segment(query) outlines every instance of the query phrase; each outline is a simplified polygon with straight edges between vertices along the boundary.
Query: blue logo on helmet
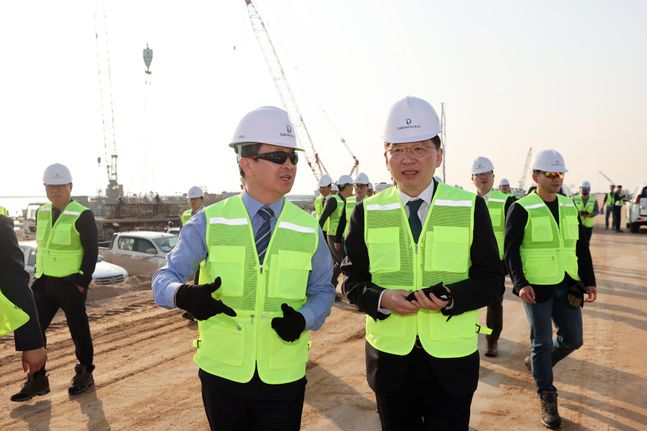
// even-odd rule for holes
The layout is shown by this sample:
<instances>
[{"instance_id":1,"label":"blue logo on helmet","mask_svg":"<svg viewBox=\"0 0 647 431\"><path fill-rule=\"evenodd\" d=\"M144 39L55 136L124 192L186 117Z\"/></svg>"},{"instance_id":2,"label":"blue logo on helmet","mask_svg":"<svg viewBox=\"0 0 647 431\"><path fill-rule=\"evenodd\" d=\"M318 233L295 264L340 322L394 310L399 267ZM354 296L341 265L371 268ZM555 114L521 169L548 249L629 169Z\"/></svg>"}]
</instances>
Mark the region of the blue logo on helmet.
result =
<instances>
[{"instance_id":1,"label":"blue logo on helmet","mask_svg":"<svg viewBox=\"0 0 647 431\"><path fill-rule=\"evenodd\" d=\"M292 127L290 125L286 125L286 128L288 133L292 133Z\"/></svg>"},{"instance_id":2,"label":"blue logo on helmet","mask_svg":"<svg viewBox=\"0 0 647 431\"><path fill-rule=\"evenodd\" d=\"M406 124L409 125L411 124L412 120L408 118L406 120Z\"/></svg>"}]
</instances>

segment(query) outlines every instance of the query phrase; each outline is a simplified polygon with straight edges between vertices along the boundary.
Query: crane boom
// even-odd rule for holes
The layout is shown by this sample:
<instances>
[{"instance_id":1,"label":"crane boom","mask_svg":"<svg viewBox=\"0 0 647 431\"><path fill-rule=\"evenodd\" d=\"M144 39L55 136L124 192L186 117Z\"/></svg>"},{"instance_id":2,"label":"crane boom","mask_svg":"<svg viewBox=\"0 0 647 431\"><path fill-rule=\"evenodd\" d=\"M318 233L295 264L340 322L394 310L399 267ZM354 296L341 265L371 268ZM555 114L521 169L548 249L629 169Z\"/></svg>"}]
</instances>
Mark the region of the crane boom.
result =
<instances>
[{"instance_id":1,"label":"crane boom","mask_svg":"<svg viewBox=\"0 0 647 431\"><path fill-rule=\"evenodd\" d=\"M246 4L252 27L257 40L268 67L282 103L295 129L298 141L303 145L307 143L312 153L310 156L306 150L305 158L317 181L324 173L329 174L322 162L315 148L309 132L306 126L287 79L280 61L265 25L260 15L251 0L244 0Z\"/></svg>"},{"instance_id":2,"label":"crane boom","mask_svg":"<svg viewBox=\"0 0 647 431\"><path fill-rule=\"evenodd\" d=\"M532 147L530 147L528 151L521 178L519 181L519 188L525 190L525 184L526 182L532 155Z\"/></svg>"},{"instance_id":3,"label":"crane boom","mask_svg":"<svg viewBox=\"0 0 647 431\"><path fill-rule=\"evenodd\" d=\"M615 182L612 180L601 171L598 171L602 176L610 182L610 184L615 185Z\"/></svg>"}]
</instances>

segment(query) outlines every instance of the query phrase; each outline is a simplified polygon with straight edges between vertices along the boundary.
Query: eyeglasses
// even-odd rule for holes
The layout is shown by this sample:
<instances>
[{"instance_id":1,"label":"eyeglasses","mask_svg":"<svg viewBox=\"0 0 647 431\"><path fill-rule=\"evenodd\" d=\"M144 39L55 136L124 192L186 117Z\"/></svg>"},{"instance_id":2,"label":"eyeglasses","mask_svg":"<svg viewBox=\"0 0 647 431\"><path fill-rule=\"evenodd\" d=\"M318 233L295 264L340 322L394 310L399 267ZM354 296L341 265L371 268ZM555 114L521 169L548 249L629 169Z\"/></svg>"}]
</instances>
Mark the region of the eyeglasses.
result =
<instances>
[{"instance_id":1,"label":"eyeglasses","mask_svg":"<svg viewBox=\"0 0 647 431\"><path fill-rule=\"evenodd\" d=\"M559 177L561 179L565 178L564 177L564 173L562 172L545 172L544 170L543 174L545 177L550 178L555 178Z\"/></svg>"},{"instance_id":2,"label":"eyeglasses","mask_svg":"<svg viewBox=\"0 0 647 431\"><path fill-rule=\"evenodd\" d=\"M431 148L420 145L417 145L413 147L406 147L406 148L396 144L390 148L385 151L390 155L392 159L397 160L404 158L405 154L408 154L412 156L417 159L421 159L427 156L431 152Z\"/></svg>"},{"instance_id":3,"label":"eyeglasses","mask_svg":"<svg viewBox=\"0 0 647 431\"><path fill-rule=\"evenodd\" d=\"M299 159L298 154L295 152L273 151L275 152L258 153L254 155L250 155L249 157L255 160L262 159L270 162L276 164L284 164L288 158L289 158L292 165L296 165Z\"/></svg>"}]
</instances>

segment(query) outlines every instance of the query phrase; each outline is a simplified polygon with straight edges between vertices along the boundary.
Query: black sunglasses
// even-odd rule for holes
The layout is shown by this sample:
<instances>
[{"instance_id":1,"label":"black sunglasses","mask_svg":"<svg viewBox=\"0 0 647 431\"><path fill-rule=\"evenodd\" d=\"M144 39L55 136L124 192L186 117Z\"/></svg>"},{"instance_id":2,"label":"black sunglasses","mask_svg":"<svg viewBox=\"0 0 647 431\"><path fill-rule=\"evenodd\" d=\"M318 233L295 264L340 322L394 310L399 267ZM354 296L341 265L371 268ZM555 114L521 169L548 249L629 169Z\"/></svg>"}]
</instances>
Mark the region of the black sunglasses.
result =
<instances>
[{"instance_id":1,"label":"black sunglasses","mask_svg":"<svg viewBox=\"0 0 647 431\"><path fill-rule=\"evenodd\" d=\"M284 164L289 157L291 164L295 166L298 162L298 154L295 152L273 151L275 152L257 153L258 154L247 156L255 160L261 159L277 164Z\"/></svg>"}]
</instances>

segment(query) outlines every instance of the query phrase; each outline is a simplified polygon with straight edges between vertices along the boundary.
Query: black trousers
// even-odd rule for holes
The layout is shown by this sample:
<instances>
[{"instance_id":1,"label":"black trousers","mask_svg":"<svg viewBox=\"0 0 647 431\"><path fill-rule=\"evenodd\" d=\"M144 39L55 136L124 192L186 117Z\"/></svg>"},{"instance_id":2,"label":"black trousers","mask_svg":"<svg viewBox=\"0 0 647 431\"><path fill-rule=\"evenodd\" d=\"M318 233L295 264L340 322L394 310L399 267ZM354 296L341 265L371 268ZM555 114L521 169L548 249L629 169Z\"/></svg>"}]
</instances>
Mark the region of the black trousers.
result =
<instances>
[{"instance_id":1,"label":"black trousers","mask_svg":"<svg viewBox=\"0 0 647 431\"><path fill-rule=\"evenodd\" d=\"M613 209L613 218L614 228L617 232L621 230L620 224L621 226L621 213L622 207L620 206L614 206Z\"/></svg>"},{"instance_id":2,"label":"black trousers","mask_svg":"<svg viewBox=\"0 0 647 431\"><path fill-rule=\"evenodd\" d=\"M611 214L612 216L614 206L610 206L608 204L605 210L605 228L608 228L609 226L609 219ZM615 224L612 224L612 225L613 226ZM612 221L613 222L613 218Z\"/></svg>"},{"instance_id":3,"label":"black trousers","mask_svg":"<svg viewBox=\"0 0 647 431\"><path fill-rule=\"evenodd\" d=\"M44 276L34 281L32 288L45 345L47 344L46 331L58 310L62 309L66 317L67 324L75 347L75 353L79 364L87 366L91 371L93 367L93 344L86 310L87 290L82 294L78 289L73 278L56 278ZM45 373L45 366L40 372Z\"/></svg>"},{"instance_id":4,"label":"black trousers","mask_svg":"<svg viewBox=\"0 0 647 431\"><path fill-rule=\"evenodd\" d=\"M336 251L334 248L335 240L335 236L327 236L327 242L333 258L333 276L332 280L333 286L337 287L339 275L341 274L341 270L340 266L345 256L345 250L343 240L340 246L340 250Z\"/></svg>"},{"instance_id":5,"label":"black trousers","mask_svg":"<svg viewBox=\"0 0 647 431\"><path fill-rule=\"evenodd\" d=\"M487 306L486 320L486 324L488 328L492 329L492 334L485 336L494 340L498 340L502 331L503 319L503 295L501 295L495 302Z\"/></svg>"},{"instance_id":6,"label":"black trousers","mask_svg":"<svg viewBox=\"0 0 647 431\"><path fill-rule=\"evenodd\" d=\"M305 378L290 383L273 385L262 382L256 372L249 383L238 383L211 374L201 369L199 375L202 386L202 394L203 402L211 430L224 431L291 431L300 429L301 418L305 392L306 382Z\"/></svg>"},{"instance_id":7,"label":"black trousers","mask_svg":"<svg viewBox=\"0 0 647 431\"><path fill-rule=\"evenodd\" d=\"M586 236L587 241L589 244L591 239L593 228L594 227L584 227L584 232Z\"/></svg>"},{"instance_id":8,"label":"black trousers","mask_svg":"<svg viewBox=\"0 0 647 431\"><path fill-rule=\"evenodd\" d=\"M399 391L385 395L376 392L376 396L382 431L420 431L424 430L459 431L465 431L469 430L470 410L473 392L460 396L455 396L447 391L430 368L426 352L421 348L415 346L411 354L414 358L407 373L406 383ZM477 356L476 369L479 366Z\"/></svg>"}]
</instances>

